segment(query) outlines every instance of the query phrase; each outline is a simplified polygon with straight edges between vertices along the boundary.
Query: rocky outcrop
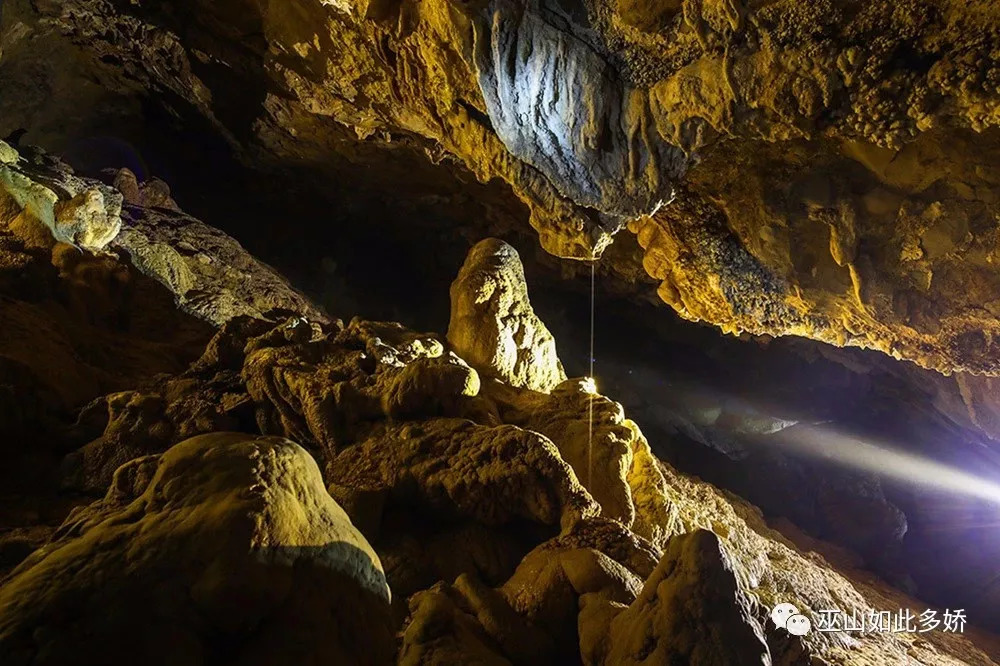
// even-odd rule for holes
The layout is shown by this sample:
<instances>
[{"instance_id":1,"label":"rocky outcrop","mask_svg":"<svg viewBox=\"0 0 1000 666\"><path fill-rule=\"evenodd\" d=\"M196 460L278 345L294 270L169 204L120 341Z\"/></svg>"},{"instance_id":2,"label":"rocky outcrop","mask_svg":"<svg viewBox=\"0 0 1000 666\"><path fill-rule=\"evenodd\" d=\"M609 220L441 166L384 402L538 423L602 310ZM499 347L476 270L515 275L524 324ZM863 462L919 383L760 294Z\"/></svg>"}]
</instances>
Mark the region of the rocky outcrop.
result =
<instances>
[{"instance_id":1,"label":"rocky outcrop","mask_svg":"<svg viewBox=\"0 0 1000 666\"><path fill-rule=\"evenodd\" d=\"M23 562L0 591L0 655L5 663L24 664L221 662L265 664L294 659L376 664L390 662L391 636L388 621L389 592L378 557L325 490L318 467L304 449L284 439L221 433L186 440L156 459L139 459L120 469L106 499L72 514L52 542Z\"/></svg>"},{"instance_id":2,"label":"rocky outcrop","mask_svg":"<svg viewBox=\"0 0 1000 666\"><path fill-rule=\"evenodd\" d=\"M260 317L274 309L285 309L323 320L327 317L269 267L249 255L236 241L223 233L181 213L164 183L154 179L139 185L131 172L115 174L113 187L96 180L76 176L68 165L36 149L28 149L21 155L3 143L6 157L0 168L0 195L5 206L4 224L20 227L39 244L50 244L41 228L47 229L53 240L91 251L103 250L127 254L133 267L163 284L174 295L181 310L218 326L238 316Z\"/></svg>"},{"instance_id":3,"label":"rocky outcrop","mask_svg":"<svg viewBox=\"0 0 1000 666\"><path fill-rule=\"evenodd\" d=\"M604 514L630 527L635 519L635 512L626 478L632 462L632 445L635 435L624 422L622 406L596 395L586 381L568 380L554 388L550 394L508 390L501 386L488 388L497 403L502 419L545 435L555 443L564 459L573 467L577 475L602 507Z\"/></svg>"},{"instance_id":4,"label":"rocky outcrop","mask_svg":"<svg viewBox=\"0 0 1000 666\"><path fill-rule=\"evenodd\" d=\"M455 512L487 525L499 525L515 520L526 520L548 525L568 527L582 518L595 515L599 508L584 490L550 441L534 433L510 426L490 428L459 420L429 420L420 424L391 428L349 448L331 462L328 473L337 484L368 490L386 490L397 501L422 504L432 512Z\"/></svg>"},{"instance_id":5,"label":"rocky outcrop","mask_svg":"<svg viewBox=\"0 0 1000 666\"><path fill-rule=\"evenodd\" d=\"M555 341L548 329L531 307L523 270L517 251L499 239L487 239L477 244L470 252L451 288L451 316L448 331L448 340L458 354L483 372L513 386L547 392L567 378L557 354Z\"/></svg>"},{"instance_id":6,"label":"rocky outcrop","mask_svg":"<svg viewBox=\"0 0 1000 666\"><path fill-rule=\"evenodd\" d=\"M551 661L553 654L551 639L537 627L531 625L510 607L497 591L484 586L471 577L462 574L453 585L440 583L411 597L411 617L404 635L398 664L441 665L459 663L526 664Z\"/></svg>"},{"instance_id":7,"label":"rocky outcrop","mask_svg":"<svg viewBox=\"0 0 1000 666\"><path fill-rule=\"evenodd\" d=\"M672 539L662 560L630 607L617 614L616 600L597 595L585 599L581 614L581 644L585 664L624 664L684 662L694 665L723 664L743 664L756 666L772 663L754 600L742 590L724 547L718 536L711 532L699 530ZM595 626L611 618L607 637L599 637L601 630Z\"/></svg>"},{"instance_id":8,"label":"rocky outcrop","mask_svg":"<svg viewBox=\"0 0 1000 666\"><path fill-rule=\"evenodd\" d=\"M319 321L327 321L327 317L303 295L295 290L271 268L251 256L231 237L182 213L157 206L153 208L126 208L124 227L112 244L113 248L128 254L133 265L144 273L164 283L171 292L177 295L179 307L184 311L219 326L239 316L261 317L276 309L283 309L303 314Z\"/></svg>"},{"instance_id":9,"label":"rocky outcrop","mask_svg":"<svg viewBox=\"0 0 1000 666\"><path fill-rule=\"evenodd\" d=\"M69 243L91 250L103 250L118 234L122 226L121 214L123 198L118 190L99 183L77 178L67 166L46 155L33 153L31 158L26 159L4 142L0 148L3 158L0 162L0 187L8 207L19 209L8 213L11 217L23 215L24 219L15 223L44 225L56 241Z\"/></svg>"}]
</instances>

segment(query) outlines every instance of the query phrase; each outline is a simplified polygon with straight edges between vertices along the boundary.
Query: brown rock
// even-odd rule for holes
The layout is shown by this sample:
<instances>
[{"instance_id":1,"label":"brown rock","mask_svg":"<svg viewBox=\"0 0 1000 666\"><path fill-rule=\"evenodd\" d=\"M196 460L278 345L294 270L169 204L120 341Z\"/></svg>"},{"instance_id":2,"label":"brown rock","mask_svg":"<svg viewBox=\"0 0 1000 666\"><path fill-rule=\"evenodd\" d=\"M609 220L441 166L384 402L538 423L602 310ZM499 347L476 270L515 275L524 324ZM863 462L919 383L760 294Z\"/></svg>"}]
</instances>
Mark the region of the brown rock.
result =
<instances>
[{"instance_id":1,"label":"brown rock","mask_svg":"<svg viewBox=\"0 0 1000 666\"><path fill-rule=\"evenodd\" d=\"M568 380L553 388L550 394L508 389L501 385L488 387L490 394L496 401L502 420L546 435L558 447L560 454L573 468L577 476L601 506L603 515L617 520L627 527L631 526L636 515L626 477L632 465L632 445L636 435L624 422L624 412L621 405L595 393L585 380ZM593 427L589 419L593 413Z\"/></svg>"},{"instance_id":2,"label":"brown rock","mask_svg":"<svg viewBox=\"0 0 1000 666\"><path fill-rule=\"evenodd\" d=\"M515 612L498 592L484 586L471 577L463 574L451 585L440 583L411 597L411 614L405 630L398 663L402 665L418 665L471 663L488 664L519 664L552 663L553 651L549 637Z\"/></svg>"},{"instance_id":3,"label":"brown rock","mask_svg":"<svg viewBox=\"0 0 1000 666\"><path fill-rule=\"evenodd\" d=\"M592 645L587 656L590 664L688 663L693 666L724 665L768 665L771 660L755 601L743 592L737 579L738 572L720 539L711 532L698 531L672 538L662 560L634 603L611 620L608 637L603 645ZM593 621L606 621L608 616L591 611L586 619ZM583 636L593 630L588 627L580 631ZM601 603L593 598L588 603Z\"/></svg>"}]
</instances>

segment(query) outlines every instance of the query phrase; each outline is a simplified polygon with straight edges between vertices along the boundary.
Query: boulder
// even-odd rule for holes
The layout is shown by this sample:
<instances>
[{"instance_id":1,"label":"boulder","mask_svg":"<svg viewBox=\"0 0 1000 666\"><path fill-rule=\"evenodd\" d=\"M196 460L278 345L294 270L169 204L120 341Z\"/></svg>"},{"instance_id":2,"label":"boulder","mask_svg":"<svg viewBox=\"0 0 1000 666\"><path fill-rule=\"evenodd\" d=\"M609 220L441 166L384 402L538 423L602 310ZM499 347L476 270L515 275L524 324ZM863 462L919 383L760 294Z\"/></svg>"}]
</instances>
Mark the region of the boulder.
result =
<instances>
[{"instance_id":1,"label":"boulder","mask_svg":"<svg viewBox=\"0 0 1000 666\"><path fill-rule=\"evenodd\" d=\"M526 665L553 662L553 645L549 636L516 612L497 591L487 587L471 576L463 575L457 578L454 584L438 583L430 589L414 595L410 601L411 613L405 630L398 662L401 666L421 666L461 664L507 664Z\"/></svg>"},{"instance_id":2,"label":"boulder","mask_svg":"<svg viewBox=\"0 0 1000 666\"><path fill-rule=\"evenodd\" d=\"M141 459L122 467L106 499L72 513L51 542L23 562L0 591L0 662L12 665L241 664L336 663L379 664L391 662L392 634L388 621L390 593L377 555L325 489L317 465L302 447L282 438L215 432L184 441L158 457Z\"/></svg>"},{"instance_id":3,"label":"boulder","mask_svg":"<svg viewBox=\"0 0 1000 666\"><path fill-rule=\"evenodd\" d=\"M563 461L554 445L542 435L509 425L495 427L481 426L466 420L440 418L378 429L365 441L347 448L329 463L327 473L331 481L339 485L369 490L386 489L396 502L416 507L441 519L462 517L488 525L502 525L516 520L554 527L570 527L582 518L594 517L600 509L577 479L571 468Z\"/></svg>"},{"instance_id":4,"label":"boulder","mask_svg":"<svg viewBox=\"0 0 1000 666\"><path fill-rule=\"evenodd\" d=\"M590 643L584 655L586 664L665 664L682 663L694 666L771 666L771 657L755 601L741 589L735 564L718 536L711 532L701 530L672 538L663 558L635 601L627 608L615 614L613 609L602 612L592 608L580 618L582 623L605 621L613 615L605 642L591 642L592 626L581 626L580 632ZM586 603L607 605L608 601L589 597Z\"/></svg>"}]
</instances>

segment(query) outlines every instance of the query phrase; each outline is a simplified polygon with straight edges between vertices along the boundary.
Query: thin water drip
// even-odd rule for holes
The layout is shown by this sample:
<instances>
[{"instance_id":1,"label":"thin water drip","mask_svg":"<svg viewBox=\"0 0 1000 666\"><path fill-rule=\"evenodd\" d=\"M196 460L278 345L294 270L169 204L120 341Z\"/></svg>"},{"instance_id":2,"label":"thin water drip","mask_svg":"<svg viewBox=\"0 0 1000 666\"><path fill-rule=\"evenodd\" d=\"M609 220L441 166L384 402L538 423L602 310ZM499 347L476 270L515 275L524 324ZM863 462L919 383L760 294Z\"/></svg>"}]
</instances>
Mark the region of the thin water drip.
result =
<instances>
[{"instance_id":1,"label":"thin water drip","mask_svg":"<svg viewBox=\"0 0 1000 666\"><path fill-rule=\"evenodd\" d=\"M595 272L596 262L591 262L590 307L590 334L588 379L594 387L589 393L588 408L588 426L587 485L592 486L592 451L593 429L593 407L594 393L596 390L594 383L594 360L595 316Z\"/></svg>"}]
</instances>

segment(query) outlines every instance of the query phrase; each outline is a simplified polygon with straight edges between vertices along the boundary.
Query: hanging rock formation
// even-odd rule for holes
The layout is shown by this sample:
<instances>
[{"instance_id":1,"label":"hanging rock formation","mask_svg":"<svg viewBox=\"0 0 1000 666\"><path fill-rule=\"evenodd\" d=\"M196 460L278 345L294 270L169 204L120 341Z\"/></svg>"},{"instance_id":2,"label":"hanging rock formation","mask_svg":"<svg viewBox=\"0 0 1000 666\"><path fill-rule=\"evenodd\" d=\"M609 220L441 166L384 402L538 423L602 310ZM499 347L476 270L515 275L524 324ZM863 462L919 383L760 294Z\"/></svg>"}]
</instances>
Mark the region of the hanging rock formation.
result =
<instances>
[{"instance_id":1,"label":"hanging rock formation","mask_svg":"<svg viewBox=\"0 0 1000 666\"><path fill-rule=\"evenodd\" d=\"M686 318L755 334L802 335L830 343L876 349L933 369L996 375L996 236L997 58L1000 18L989 0L945 4L924 0L864 3L734 2L494 1L486 4L296 0L288 12L244 2L220 7L197 0L174 0L154 7L76 0L62 3L16 3L4 13L0 86L18 93L5 97L0 134L33 124L27 137L65 143L100 132L95 116L140 138L142 99L160 103L170 115L207 127L251 165L298 182L305 172L317 191L344 182L350 192L372 190L357 174L380 174L374 191L429 188L439 192L440 215L456 226L481 219L479 234L523 229L526 215L544 248L558 256L589 259L602 253L626 226L639 240L608 256L610 276L633 276L640 262L663 300ZM81 192L56 220L63 238L100 206L101 190ZM111 215L86 243L101 245L114 231ZM494 179L510 189L479 185Z\"/></svg>"}]
</instances>

